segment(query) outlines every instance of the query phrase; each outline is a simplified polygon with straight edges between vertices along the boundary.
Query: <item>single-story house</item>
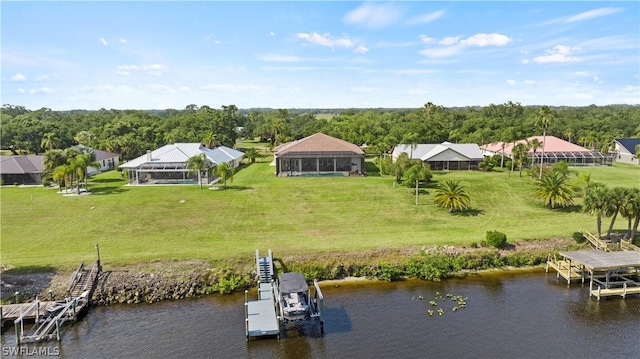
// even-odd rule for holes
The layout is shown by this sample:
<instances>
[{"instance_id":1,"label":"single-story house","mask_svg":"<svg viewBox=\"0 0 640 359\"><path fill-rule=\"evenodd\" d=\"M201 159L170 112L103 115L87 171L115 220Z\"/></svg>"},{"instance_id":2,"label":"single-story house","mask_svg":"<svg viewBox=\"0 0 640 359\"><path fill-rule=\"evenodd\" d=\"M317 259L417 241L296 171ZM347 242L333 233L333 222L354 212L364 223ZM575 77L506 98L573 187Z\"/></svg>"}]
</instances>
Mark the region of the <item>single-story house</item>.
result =
<instances>
[{"instance_id":1,"label":"single-story house","mask_svg":"<svg viewBox=\"0 0 640 359\"><path fill-rule=\"evenodd\" d=\"M212 181L212 171L207 171L202 177L187 168L187 162L192 157L203 154L211 164L213 168L223 162L236 169L241 163L245 153L225 146L220 146L213 149L208 148L199 143L176 143L166 145L153 151L149 150L146 154L118 166L128 171L129 184L188 184L197 183L199 178L207 183Z\"/></svg>"},{"instance_id":2,"label":"single-story house","mask_svg":"<svg viewBox=\"0 0 640 359\"><path fill-rule=\"evenodd\" d=\"M534 163L539 164L544 153L543 162L548 165L563 161L575 166L602 165L612 165L613 155L609 154L603 154L597 151L592 151L580 146L548 134L543 141L543 136L534 136L513 142L494 142L481 147L483 154L490 156L504 154L505 157L511 158L513 148L515 144L522 143L527 144L536 139L542 144L537 149L529 148L527 156L532 159Z\"/></svg>"},{"instance_id":3,"label":"single-story house","mask_svg":"<svg viewBox=\"0 0 640 359\"><path fill-rule=\"evenodd\" d=\"M364 155L363 150L355 144L321 133L316 134L280 145L273 149L277 176L307 176L340 175L346 176L365 174Z\"/></svg>"},{"instance_id":4,"label":"single-story house","mask_svg":"<svg viewBox=\"0 0 640 359\"><path fill-rule=\"evenodd\" d=\"M614 144L615 162L627 163L634 164L640 164L640 158L636 154L636 148L640 143L640 138L623 138L619 139L615 139Z\"/></svg>"},{"instance_id":5,"label":"single-story house","mask_svg":"<svg viewBox=\"0 0 640 359\"><path fill-rule=\"evenodd\" d=\"M453 144L446 141L440 144L419 144L415 145L405 144L400 144L395 147L392 153L392 160L395 162L402 153L407 153L410 159L418 159L429 164L432 170L468 170L477 169L479 164L484 158L482 152L477 144Z\"/></svg>"},{"instance_id":6,"label":"single-story house","mask_svg":"<svg viewBox=\"0 0 640 359\"><path fill-rule=\"evenodd\" d=\"M100 168L88 167L87 171L89 175L105 171L114 169L118 166L119 162L119 154L114 153L101 150L91 149L95 156L95 161L100 164Z\"/></svg>"},{"instance_id":7,"label":"single-story house","mask_svg":"<svg viewBox=\"0 0 640 359\"><path fill-rule=\"evenodd\" d=\"M4 185L14 184L27 185L42 185L42 175L44 171L44 167L43 160L44 156L40 155L21 155L19 156L0 156L0 173L3 186Z\"/></svg>"}]
</instances>

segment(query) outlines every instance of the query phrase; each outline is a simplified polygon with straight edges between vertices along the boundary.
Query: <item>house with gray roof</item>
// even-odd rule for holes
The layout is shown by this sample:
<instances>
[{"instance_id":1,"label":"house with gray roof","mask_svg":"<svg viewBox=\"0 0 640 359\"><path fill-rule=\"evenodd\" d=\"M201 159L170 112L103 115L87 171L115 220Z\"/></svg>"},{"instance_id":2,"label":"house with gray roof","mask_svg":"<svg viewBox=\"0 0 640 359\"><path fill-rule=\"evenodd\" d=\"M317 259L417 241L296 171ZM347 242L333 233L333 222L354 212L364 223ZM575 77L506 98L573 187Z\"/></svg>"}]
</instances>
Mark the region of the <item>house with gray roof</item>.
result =
<instances>
[{"instance_id":1,"label":"house with gray roof","mask_svg":"<svg viewBox=\"0 0 640 359\"><path fill-rule=\"evenodd\" d=\"M418 159L429 164L432 170L472 170L478 168L478 164L482 161L484 157L482 152L477 144L457 144L446 142L439 144L419 144L415 145L407 144L400 144L395 147L392 153L392 160L395 162L402 153L407 153L410 159Z\"/></svg>"},{"instance_id":2,"label":"house with gray roof","mask_svg":"<svg viewBox=\"0 0 640 359\"><path fill-rule=\"evenodd\" d=\"M42 176L44 171L43 156L41 155L21 155L19 156L0 156L0 173L3 186L4 185L12 184L27 185L42 185Z\"/></svg>"},{"instance_id":3,"label":"house with gray roof","mask_svg":"<svg viewBox=\"0 0 640 359\"><path fill-rule=\"evenodd\" d=\"M364 174L364 151L356 145L340 139L321 133L317 133L310 136L283 144L273 149L277 176L344 176Z\"/></svg>"},{"instance_id":4,"label":"house with gray roof","mask_svg":"<svg viewBox=\"0 0 640 359\"><path fill-rule=\"evenodd\" d=\"M238 168L244 156L243 152L224 146L220 146L213 149L208 148L199 143L176 143L166 145L153 151L149 150L146 154L120 165L119 168L127 170L129 183L134 185L145 184L197 184L199 179L209 184L213 179L211 169L202 174L193 173L186 167L189 158L203 154L210 164L212 169L223 162L233 168Z\"/></svg>"},{"instance_id":5,"label":"house with gray roof","mask_svg":"<svg viewBox=\"0 0 640 359\"><path fill-rule=\"evenodd\" d=\"M634 164L640 164L640 159L637 155L636 146L640 146L640 138L623 138L619 139L615 139L614 142L615 162L627 163Z\"/></svg>"}]
</instances>

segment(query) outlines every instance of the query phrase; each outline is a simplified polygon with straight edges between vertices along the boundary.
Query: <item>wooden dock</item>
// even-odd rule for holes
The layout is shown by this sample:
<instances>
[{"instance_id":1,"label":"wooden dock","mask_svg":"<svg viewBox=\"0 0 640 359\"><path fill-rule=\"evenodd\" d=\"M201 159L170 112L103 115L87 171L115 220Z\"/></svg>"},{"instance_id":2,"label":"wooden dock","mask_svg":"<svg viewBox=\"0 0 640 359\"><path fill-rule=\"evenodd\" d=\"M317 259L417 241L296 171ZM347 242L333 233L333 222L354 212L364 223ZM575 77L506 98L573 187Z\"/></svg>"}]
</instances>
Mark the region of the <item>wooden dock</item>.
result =
<instances>
[{"instance_id":1,"label":"wooden dock","mask_svg":"<svg viewBox=\"0 0 640 359\"><path fill-rule=\"evenodd\" d=\"M258 301L248 301L248 291L245 291L245 329L247 341L249 339L264 336L280 336L280 319L277 314L278 310L277 293L277 287L274 281L274 276L273 259L271 250L268 251L268 255L264 257L260 257L258 249L256 252L256 264L259 277L258 290Z\"/></svg>"},{"instance_id":2,"label":"wooden dock","mask_svg":"<svg viewBox=\"0 0 640 359\"><path fill-rule=\"evenodd\" d=\"M567 281L568 285L574 280L580 279L584 283L586 276L590 278L590 296L598 298L616 296L624 298L628 295L640 294L640 252L632 251L623 251L607 252L600 250L588 250L584 251L578 251L560 252L561 260L548 258L547 268L554 268L558 274L558 279L561 275Z\"/></svg>"},{"instance_id":3,"label":"wooden dock","mask_svg":"<svg viewBox=\"0 0 640 359\"><path fill-rule=\"evenodd\" d=\"M98 259L95 264L88 268L84 267L84 261L72 275L67 290L67 298L63 301L40 301L36 298L35 302L8 305L2 306L2 325L11 320L14 324L16 339L16 343L34 342L56 338L57 340L61 340L61 328L64 323L71 320L76 321L81 314L89 307L91 296L97 284L98 278L101 271L100 260ZM26 322L34 322L32 326L25 328Z\"/></svg>"}]
</instances>

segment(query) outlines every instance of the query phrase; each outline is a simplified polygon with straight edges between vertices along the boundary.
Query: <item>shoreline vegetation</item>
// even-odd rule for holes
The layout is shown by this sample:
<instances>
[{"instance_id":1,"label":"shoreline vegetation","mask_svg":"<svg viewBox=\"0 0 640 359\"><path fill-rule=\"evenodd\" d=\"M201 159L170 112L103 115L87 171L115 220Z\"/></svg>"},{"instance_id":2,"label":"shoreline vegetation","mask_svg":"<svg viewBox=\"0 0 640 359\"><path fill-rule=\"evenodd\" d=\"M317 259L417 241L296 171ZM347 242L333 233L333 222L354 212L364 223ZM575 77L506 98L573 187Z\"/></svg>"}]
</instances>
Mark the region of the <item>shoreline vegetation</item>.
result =
<instances>
[{"instance_id":1,"label":"shoreline vegetation","mask_svg":"<svg viewBox=\"0 0 640 359\"><path fill-rule=\"evenodd\" d=\"M561 250L578 248L573 240L560 238L549 240L525 241L510 245L503 249L444 246L376 250L315 256L304 255L273 257L278 272L301 271L308 280L318 279L322 286L338 286L362 280L379 281L389 281L414 280L435 281L489 271L510 271L516 269L534 270L546 262L547 256ZM176 300L232 293L255 288L256 272L252 257L245 261L233 260L208 261L199 259L195 260L146 263L113 267L106 262L92 300L94 305L153 303L166 300ZM2 272L3 288L2 304L16 302L15 292L20 292L18 300L24 302L38 297L43 300L63 300L71 272L22 272L18 269L10 269Z\"/></svg>"}]
</instances>

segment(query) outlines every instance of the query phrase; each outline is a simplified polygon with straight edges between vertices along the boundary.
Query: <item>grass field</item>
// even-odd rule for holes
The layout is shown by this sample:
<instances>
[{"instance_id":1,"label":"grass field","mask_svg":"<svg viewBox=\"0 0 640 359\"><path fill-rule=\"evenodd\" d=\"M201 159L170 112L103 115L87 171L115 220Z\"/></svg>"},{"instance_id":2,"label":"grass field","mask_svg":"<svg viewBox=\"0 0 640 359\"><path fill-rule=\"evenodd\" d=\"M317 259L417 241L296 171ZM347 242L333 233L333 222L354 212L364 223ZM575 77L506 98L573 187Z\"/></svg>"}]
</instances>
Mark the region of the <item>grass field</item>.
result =
<instances>
[{"instance_id":1,"label":"grass field","mask_svg":"<svg viewBox=\"0 0 640 359\"><path fill-rule=\"evenodd\" d=\"M269 248L282 255L353 251L386 247L392 248L444 244L468 244L483 240L487 230L498 230L507 234L509 241L568 237L576 230L595 230L595 219L580 212L581 198L577 198L576 206L568 209L548 210L530 196L531 180L523 173L523 178L503 172L486 173L471 171L435 173L434 180L420 196L420 205L415 206L413 190L400 186L394 187L392 179L374 174L364 177L276 178L268 157L239 170L226 190L200 189L196 186L129 187L116 171L101 174L90 179L91 196L66 197L43 187L2 187L1 192L1 264L18 267L50 267L68 270L95 257L94 245L99 242L103 263L118 265L165 260L251 258L256 248L264 251ZM434 205L431 200L436 181L459 178L470 192L473 208L467 215L452 215ZM628 187L640 185L640 171L635 166L617 166L613 168L585 168L578 171L590 173L592 180ZM615 228L624 229L627 222L619 220Z\"/></svg>"}]
</instances>

